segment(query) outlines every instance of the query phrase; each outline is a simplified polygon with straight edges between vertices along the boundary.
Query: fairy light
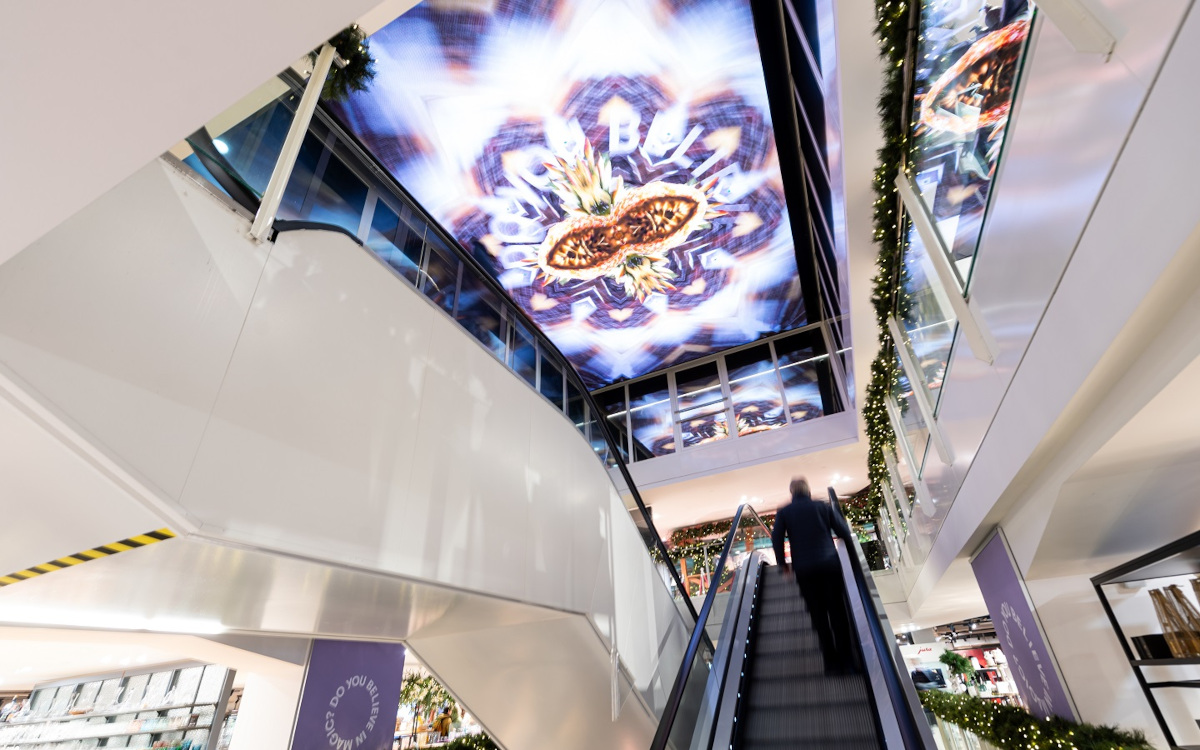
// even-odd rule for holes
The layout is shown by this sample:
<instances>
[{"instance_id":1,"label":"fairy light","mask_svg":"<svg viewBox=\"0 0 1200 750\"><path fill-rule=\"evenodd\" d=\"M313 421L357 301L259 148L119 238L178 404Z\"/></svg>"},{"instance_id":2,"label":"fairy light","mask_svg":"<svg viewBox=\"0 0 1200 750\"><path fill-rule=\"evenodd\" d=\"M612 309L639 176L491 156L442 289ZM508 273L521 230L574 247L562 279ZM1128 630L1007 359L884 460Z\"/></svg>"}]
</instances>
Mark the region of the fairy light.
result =
<instances>
[{"instance_id":1,"label":"fairy light","mask_svg":"<svg viewBox=\"0 0 1200 750\"><path fill-rule=\"evenodd\" d=\"M1049 747L1064 750L1080 750L1076 737L1076 729L1082 730L1083 742L1086 750L1149 750L1153 747L1140 732L1123 731L1112 727L1070 722L1062 719L1042 719L1029 714L1025 709L967 695L946 693L939 691L924 691L919 694L922 704L944 722L954 725L995 746L1017 750L1044 750Z\"/></svg>"}]
</instances>

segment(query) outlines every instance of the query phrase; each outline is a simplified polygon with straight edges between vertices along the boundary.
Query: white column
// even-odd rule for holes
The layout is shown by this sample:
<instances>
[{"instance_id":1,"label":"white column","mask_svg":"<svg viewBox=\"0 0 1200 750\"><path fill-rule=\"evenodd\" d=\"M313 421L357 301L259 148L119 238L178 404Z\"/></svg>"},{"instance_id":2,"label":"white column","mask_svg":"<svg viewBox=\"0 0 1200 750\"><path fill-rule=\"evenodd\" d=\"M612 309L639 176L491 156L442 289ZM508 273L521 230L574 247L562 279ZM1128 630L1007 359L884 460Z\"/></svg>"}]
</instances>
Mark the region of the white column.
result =
<instances>
[{"instance_id":1,"label":"white column","mask_svg":"<svg viewBox=\"0 0 1200 750\"><path fill-rule=\"evenodd\" d=\"M268 672L244 673L245 681L244 690L232 736L230 750L261 750L265 748L286 748L290 746L292 730L303 684L304 666L280 662L278 666ZM216 748L215 736L209 746Z\"/></svg>"}]
</instances>

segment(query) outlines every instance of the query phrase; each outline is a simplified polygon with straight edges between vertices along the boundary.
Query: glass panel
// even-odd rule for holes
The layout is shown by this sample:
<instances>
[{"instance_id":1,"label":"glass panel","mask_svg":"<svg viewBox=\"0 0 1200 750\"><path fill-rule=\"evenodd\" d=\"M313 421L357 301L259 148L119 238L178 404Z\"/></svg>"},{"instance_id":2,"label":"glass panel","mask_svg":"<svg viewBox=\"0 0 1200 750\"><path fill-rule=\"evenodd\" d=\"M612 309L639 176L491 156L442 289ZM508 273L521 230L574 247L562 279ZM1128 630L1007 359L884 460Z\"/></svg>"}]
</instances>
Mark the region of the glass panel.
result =
<instances>
[{"instance_id":1,"label":"glass panel","mask_svg":"<svg viewBox=\"0 0 1200 750\"><path fill-rule=\"evenodd\" d=\"M563 408L563 375L559 367L543 351L541 357L541 365L539 383L539 392L559 409Z\"/></svg>"},{"instance_id":2,"label":"glass panel","mask_svg":"<svg viewBox=\"0 0 1200 750\"><path fill-rule=\"evenodd\" d=\"M761 345L726 356L726 364L739 436L765 431L786 425L788 421L783 405L779 382L769 346Z\"/></svg>"},{"instance_id":3,"label":"glass panel","mask_svg":"<svg viewBox=\"0 0 1200 750\"><path fill-rule=\"evenodd\" d=\"M1027 1L970 0L956 3L923 3L914 75L915 111L912 118L916 151L913 162L915 183L945 244L956 261L961 279L969 280L993 180L1005 140L1006 127L1024 56L1032 12Z\"/></svg>"},{"instance_id":4,"label":"glass panel","mask_svg":"<svg viewBox=\"0 0 1200 750\"><path fill-rule=\"evenodd\" d=\"M896 357L896 364L899 374L897 381L893 387L892 392L899 410L904 433L901 437L906 439L914 456L921 456L928 436L928 430L914 400L912 387Z\"/></svg>"},{"instance_id":5,"label":"glass panel","mask_svg":"<svg viewBox=\"0 0 1200 750\"><path fill-rule=\"evenodd\" d=\"M775 341L779 372L782 380L789 412L794 423L822 416L826 413L824 406L826 392L833 393L833 381L823 343L819 335L811 335L817 332L807 332Z\"/></svg>"},{"instance_id":6,"label":"glass panel","mask_svg":"<svg viewBox=\"0 0 1200 750\"><path fill-rule=\"evenodd\" d=\"M579 389L568 378L567 385L567 414L576 427L582 431L586 429L586 413L584 397Z\"/></svg>"},{"instance_id":7,"label":"glass panel","mask_svg":"<svg viewBox=\"0 0 1200 750\"><path fill-rule=\"evenodd\" d=\"M461 282L458 305L455 316L461 326L469 332L499 359L504 360L505 350L503 324L500 301L495 293L473 274L464 272Z\"/></svg>"},{"instance_id":8,"label":"glass panel","mask_svg":"<svg viewBox=\"0 0 1200 750\"><path fill-rule=\"evenodd\" d=\"M904 254L904 307L901 311L902 326L909 340L908 345L920 369L932 402L936 404L945 375L954 338L956 321L943 291L931 282L934 270L923 242L910 222L907 233L908 239Z\"/></svg>"},{"instance_id":9,"label":"glass panel","mask_svg":"<svg viewBox=\"0 0 1200 750\"><path fill-rule=\"evenodd\" d=\"M708 643L702 642L688 674L678 712L672 726L667 746L674 748L708 747L720 706L718 702L724 675L711 669L713 651ZM748 510L734 531L727 556L720 568L709 575L692 574L684 580L685 586L693 590L701 589L713 602L706 625L711 640L720 628L719 624L738 602L732 597L726 597L724 601L716 597L733 591L738 575L755 576L758 571L743 565L747 557L757 549L761 549L769 561L774 562L770 533ZM737 679L735 674L728 679Z\"/></svg>"},{"instance_id":10,"label":"glass panel","mask_svg":"<svg viewBox=\"0 0 1200 750\"><path fill-rule=\"evenodd\" d=\"M717 441L728 437L726 407L717 362L709 362L676 373L676 386L678 407L677 418L681 426L682 442L684 447Z\"/></svg>"},{"instance_id":11,"label":"glass panel","mask_svg":"<svg viewBox=\"0 0 1200 750\"><path fill-rule=\"evenodd\" d=\"M323 140L311 131L304 138L278 211L278 217L284 219L298 219L307 218L304 210L310 190L314 188L314 178L321 166L322 156L327 154Z\"/></svg>"},{"instance_id":12,"label":"glass panel","mask_svg":"<svg viewBox=\"0 0 1200 750\"><path fill-rule=\"evenodd\" d=\"M426 259L425 273L423 277L422 292L446 312L453 312L460 262L442 240L430 232L427 237L428 253Z\"/></svg>"},{"instance_id":13,"label":"glass panel","mask_svg":"<svg viewBox=\"0 0 1200 750\"><path fill-rule=\"evenodd\" d=\"M516 324L511 329L513 333L511 358L510 367L532 387L536 387L537 352L533 336L522 325Z\"/></svg>"},{"instance_id":14,"label":"glass panel","mask_svg":"<svg viewBox=\"0 0 1200 750\"><path fill-rule=\"evenodd\" d=\"M630 427L634 440L633 445L635 460L670 454L675 451L675 442L667 380L665 374L642 380L629 386L630 398Z\"/></svg>"},{"instance_id":15,"label":"glass panel","mask_svg":"<svg viewBox=\"0 0 1200 750\"><path fill-rule=\"evenodd\" d=\"M907 508L910 512L916 500L915 480L912 468L904 457L902 451L896 451L895 457L899 479L902 485L903 497L907 504Z\"/></svg>"},{"instance_id":16,"label":"glass panel","mask_svg":"<svg viewBox=\"0 0 1200 750\"><path fill-rule=\"evenodd\" d=\"M414 228L404 221L386 204L377 200L366 244L369 249L411 283L415 284L418 279L424 233L424 225Z\"/></svg>"},{"instance_id":17,"label":"glass panel","mask_svg":"<svg viewBox=\"0 0 1200 750\"><path fill-rule=\"evenodd\" d=\"M628 460L628 436L626 428L626 420L627 416L624 387L620 387L594 395L595 400L603 411L615 439L619 441L619 448L622 459ZM594 425L590 431L593 447L600 453L600 448L604 447L606 452L606 444L599 432L598 426Z\"/></svg>"},{"instance_id":18,"label":"glass panel","mask_svg":"<svg viewBox=\"0 0 1200 750\"><path fill-rule=\"evenodd\" d=\"M296 166L280 207L279 216L284 219L300 219L342 227L352 235L357 235L368 191L366 184L318 139L310 131L302 145Z\"/></svg>"},{"instance_id":19,"label":"glass panel","mask_svg":"<svg viewBox=\"0 0 1200 750\"><path fill-rule=\"evenodd\" d=\"M212 144L188 141L193 150L183 161L216 186L223 190L196 154L195 149L205 150L208 164L219 163L226 167L225 171L257 196L261 196L265 190L292 119L297 96L289 92L273 100L242 121L229 124L226 116L205 125Z\"/></svg>"}]
</instances>

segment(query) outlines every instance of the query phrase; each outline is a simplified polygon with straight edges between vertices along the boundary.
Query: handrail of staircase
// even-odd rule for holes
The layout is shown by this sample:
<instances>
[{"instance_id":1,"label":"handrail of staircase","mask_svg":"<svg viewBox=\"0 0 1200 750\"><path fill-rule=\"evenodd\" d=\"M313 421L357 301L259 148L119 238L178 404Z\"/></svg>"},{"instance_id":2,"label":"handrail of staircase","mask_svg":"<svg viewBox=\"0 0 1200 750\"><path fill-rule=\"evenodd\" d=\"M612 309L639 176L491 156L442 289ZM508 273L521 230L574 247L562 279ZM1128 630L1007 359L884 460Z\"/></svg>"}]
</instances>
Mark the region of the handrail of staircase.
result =
<instances>
[{"instance_id":1,"label":"handrail of staircase","mask_svg":"<svg viewBox=\"0 0 1200 750\"><path fill-rule=\"evenodd\" d=\"M872 640L871 647L875 652L882 669L886 689L898 723L904 750L924 750L933 746L924 713L914 687L902 666L904 662L888 626L886 613L883 609L860 542L848 546L850 565ZM845 521L843 509L834 489L830 487L827 491L829 500L836 513Z\"/></svg>"},{"instance_id":2,"label":"handrail of staircase","mask_svg":"<svg viewBox=\"0 0 1200 750\"><path fill-rule=\"evenodd\" d=\"M650 750L665 750L683 699L684 692L694 663L702 644L706 643L713 648L706 634L707 622L713 609L721 575L738 532L745 526L743 519L751 526L758 525L769 538L771 532L749 503L742 503L737 509L717 563L713 570L717 578L717 583L711 583L700 610L696 625L690 638L678 673L673 683Z\"/></svg>"}]
</instances>

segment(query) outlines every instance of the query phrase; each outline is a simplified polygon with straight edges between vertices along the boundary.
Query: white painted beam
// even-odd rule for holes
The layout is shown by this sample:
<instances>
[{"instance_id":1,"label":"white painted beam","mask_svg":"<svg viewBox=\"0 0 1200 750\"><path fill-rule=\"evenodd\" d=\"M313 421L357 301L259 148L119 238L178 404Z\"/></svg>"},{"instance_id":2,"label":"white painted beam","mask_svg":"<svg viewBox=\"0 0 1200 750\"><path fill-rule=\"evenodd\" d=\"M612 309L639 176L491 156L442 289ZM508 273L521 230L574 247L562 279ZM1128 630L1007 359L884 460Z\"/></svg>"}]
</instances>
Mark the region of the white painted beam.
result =
<instances>
[{"instance_id":1,"label":"white painted beam","mask_svg":"<svg viewBox=\"0 0 1200 750\"><path fill-rule=\"evenodd\" d=\"M1039 14L1043 14L1060 30L1078 53L1092 53L1110 56L1115 47L1117 40L1115 36L1093 13L1084 0L1038 0L1037 7Z\"/></svg>"}]
</instances>

